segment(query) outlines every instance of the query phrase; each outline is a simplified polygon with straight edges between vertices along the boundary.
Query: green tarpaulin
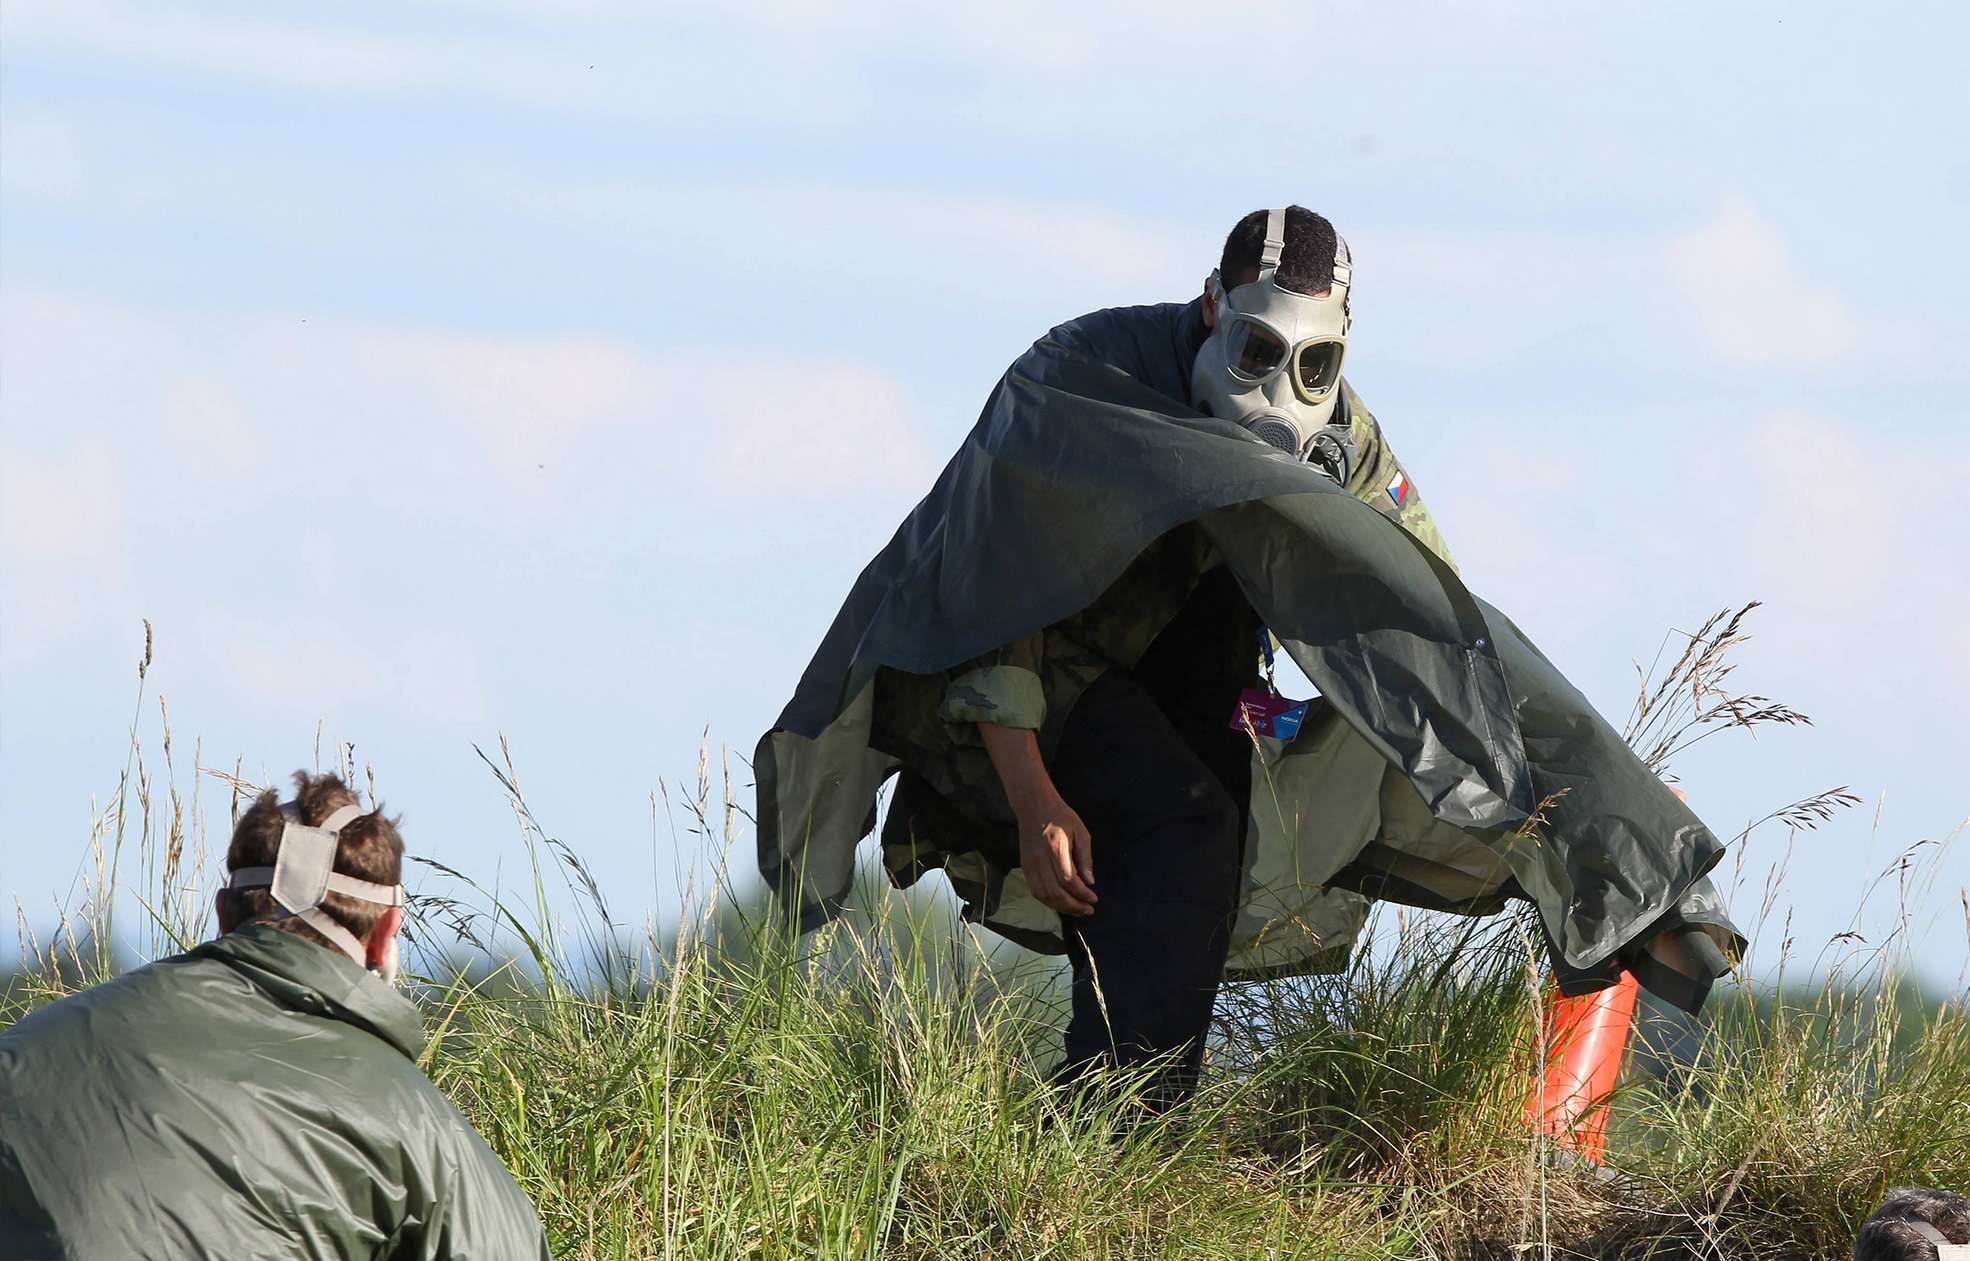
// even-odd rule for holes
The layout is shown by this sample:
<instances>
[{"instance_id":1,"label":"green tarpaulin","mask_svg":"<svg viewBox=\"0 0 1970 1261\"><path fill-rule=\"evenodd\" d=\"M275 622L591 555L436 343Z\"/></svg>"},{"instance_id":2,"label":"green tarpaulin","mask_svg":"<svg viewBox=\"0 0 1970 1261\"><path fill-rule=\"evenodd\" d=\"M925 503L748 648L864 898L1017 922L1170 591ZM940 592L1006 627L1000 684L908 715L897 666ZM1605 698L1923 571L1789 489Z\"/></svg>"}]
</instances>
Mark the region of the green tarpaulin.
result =
<instances>
[{"instance_id":1,"label":"green tarpaulin","mask_svg":"<svg viewBox=\"0 0 1970 1261\"><path fill-rule=\"evenodd\" d=\"M1522 895L1536 904L1564 988L1593 989L1626 965L1670 999L1693 1007L1741 944L1705 876L1723 847L1523 634L1408 532L1319 472L1055 337L1036 344L1002 378L965 443L886 547L863 570L778 722L756 751L760 869L812 926L837 909L850 884L854 845L874 827L877 790L899 768L938 784L952 761L986 756L956 732L944 750L900 740L881 718L899 699L933 705L953 667L1089 607L1158 537L1187 524L1203 531L1253 607L1322 696L1299 739L1256 749L1245 890L1230 966L1237 974L1326 967L1359 925L1366 897L1485 914ZM1015 869L972 911L988 925L1043 948L1059 935L1058 917L1028 896ZM1159 326L1128 327L1132 310L1108 313L1124 337L1159 337Z\"/></svg>"}]
</instances>

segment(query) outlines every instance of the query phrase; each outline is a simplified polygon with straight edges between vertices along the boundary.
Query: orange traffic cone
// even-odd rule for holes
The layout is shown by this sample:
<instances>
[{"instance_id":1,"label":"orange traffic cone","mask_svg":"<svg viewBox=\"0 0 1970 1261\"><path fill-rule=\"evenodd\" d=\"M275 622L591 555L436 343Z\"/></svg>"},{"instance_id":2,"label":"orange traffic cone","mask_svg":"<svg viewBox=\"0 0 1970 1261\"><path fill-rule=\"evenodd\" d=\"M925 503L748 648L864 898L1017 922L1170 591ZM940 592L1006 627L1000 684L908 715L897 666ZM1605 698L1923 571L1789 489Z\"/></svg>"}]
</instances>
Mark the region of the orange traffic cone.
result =
<instances>
[{"instance_id":1,"label":"orange traffic cone","mask_svg":"<svg viewBox=\"0 0 1970 1261\"><path fill-rule=\"evenodd\" d=\"M1606 1101L1614 1089L1629 1035L1637 996L1637 983L1633 974L1624 971L1614 986L1570 999L1549 991L1545 1001L1547 1052L1543 1074L1536 1076L1525 1107L1525 1121L1592 1162L1603 1163L1605 1152Z\"/></svg>"}]
</instances>

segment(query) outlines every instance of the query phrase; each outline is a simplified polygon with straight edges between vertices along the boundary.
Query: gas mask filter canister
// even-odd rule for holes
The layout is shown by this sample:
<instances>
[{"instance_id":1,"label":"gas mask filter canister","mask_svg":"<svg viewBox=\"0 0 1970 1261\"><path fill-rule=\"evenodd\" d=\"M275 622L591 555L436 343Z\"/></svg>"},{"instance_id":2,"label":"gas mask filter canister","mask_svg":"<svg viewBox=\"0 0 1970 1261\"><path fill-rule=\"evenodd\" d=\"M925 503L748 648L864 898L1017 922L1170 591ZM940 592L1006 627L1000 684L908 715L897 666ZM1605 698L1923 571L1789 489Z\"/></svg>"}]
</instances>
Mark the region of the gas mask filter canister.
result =
<instances>
[{"instance_id":1,"label":"gas mask filter canister","mask_svg":"<svg viewBox=\"0 0 1970 1261\"><path fill-rule=\"evenodd\" d=\"M274 866L241 868L234 872L227 887L236 890L267 887L276 903L285 913L299 917L360 966L367 964L363 942L324 911L320 905L330 891L385 907L404 906L404 887L370 882L332 871L342 828L367 812L358 805L348 805L334 812L316 828L302 824L297 806L290 802L281 808L286 819ZM395 982L397 955L393 939L385 964L377 971L386 982Z\"/></svg>"},{"instance_id":2,"label":"gas mask filter canister","mask_svg":"<svg viewBox=\"0 0 1970 1261\"><path fill-rule=\"evenodd\" d=\"M1221 273L1214 271L1206 282L1217 311L1215 327L1195 357L1191 391L1200 408L1221 419L1235 421L1272 446L1303 459L1316 458L1337 480L1346 481L1353 445L1333 422L1339 399L1341 369L1350 322L1351 261L1347 245L1338 238L1332 284L1326 296L1317 297L1280 288L1274 278L1285 241L1285 210L1270 210L1257 278L1226 292Z\"/></svg>"}]
</instances>

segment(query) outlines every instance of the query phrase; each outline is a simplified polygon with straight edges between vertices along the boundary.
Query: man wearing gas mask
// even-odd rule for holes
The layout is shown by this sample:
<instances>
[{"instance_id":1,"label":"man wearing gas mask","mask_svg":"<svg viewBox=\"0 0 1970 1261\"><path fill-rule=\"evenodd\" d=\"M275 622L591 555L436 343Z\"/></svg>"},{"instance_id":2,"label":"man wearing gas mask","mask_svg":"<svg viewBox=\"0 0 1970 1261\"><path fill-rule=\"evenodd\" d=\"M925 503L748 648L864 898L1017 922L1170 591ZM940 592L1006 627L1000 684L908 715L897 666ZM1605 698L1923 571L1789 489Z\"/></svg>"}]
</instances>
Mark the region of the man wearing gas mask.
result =
<instances>
[{"instance_id":1,"label":"man wearing gas mask","mask_svg":"<svg viewBox=\"0 0 1970 1261\"><path fill-rule=\"evenodd\" d=\"M362 806L337 776L297 774L298 797L284 805L269 791L240 817L227 853L228 881L216 897L220 935L204 944L38 1010L0 1035L0 1255L41 1258L315 1256L547 1258L547 1246L534 1208L497 1157L417 1065L426 1041L417 1009L396 987L403 845L394 820Z\"/></svg>"},{"instance_id":2,"label":"man wearing gas mask","mask_svg":"<svg viewBox=\"0 0 1970 1261\"><path fill-rule=\"evenodd\" d=\"M1408 473L1344 377L1355 260L1325 218L1291 207L1250 213L1234 227L1198 300L1102 310L1054 328L1008 369L963 446L884 550L865 568L756 760L760 869L805 928L835 914L852 884L854 842L875 825L878 787L896 776L881 834L885 865L899 886L941 868L973 919L1028 947L1069 955L1074 983L1061 1075L1072 1080L1096 1064L1156 1065L1147 1100L1164 1107L1194 1088L1219 983L1225 976L1330 971L1344 966L1372 898L1486 915L1521 897L1537 904L1563 991L1592 991L1629 969L1674 1002L1694 1007L1740 943L1703 876L1723 848L1503 615L1466 591ZM1279 697L1269 665L1283 645L1321 692L1310 704ZM1538 825L1551 844L1517 839Z\"/></svg>"},{"instance_id":3,"label":"man wearing gas mask","mask_svg":"<svg viewBox=\"0 0 1970 1261\"><path fill-rule=\"evenodd\" d=\"M1228 724L1244 692L1261 684L1263 628L1204 536L1182 528L1158 541L1094 606L962 668L939 709L943 722L974 722L1018 823L1020 870L1036 900L1073 921L1064 941L1074 979L1062 1074L1071 1077L1096 1063L1175 1057L1148 1097L1161 1104L1182 1096L1194 1082L1228 948L1251 775L1251 737ZM1294 206L1248 214L1232 230L1200 299L1189 304L1099 312L1053 330L1051 337L1153 383L1208 416L1232 421L1395 519L1448 563L1440 533L1374 419L1341 378L1351 318L1349 248L1324 216ZM906 791L888 833L915 850L904 829L912 799Z\"/></svg>"}]
</instances>

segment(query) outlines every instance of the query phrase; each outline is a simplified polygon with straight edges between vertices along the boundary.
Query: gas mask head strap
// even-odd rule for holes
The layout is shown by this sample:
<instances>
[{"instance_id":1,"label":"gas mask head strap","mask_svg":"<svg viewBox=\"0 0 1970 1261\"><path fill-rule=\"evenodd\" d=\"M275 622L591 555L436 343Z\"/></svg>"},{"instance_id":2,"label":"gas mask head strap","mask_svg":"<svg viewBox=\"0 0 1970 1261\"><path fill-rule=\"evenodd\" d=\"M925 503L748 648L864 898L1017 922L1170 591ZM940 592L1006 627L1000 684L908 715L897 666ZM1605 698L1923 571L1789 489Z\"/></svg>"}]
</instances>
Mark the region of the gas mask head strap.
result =
<instances>
[{"instance_id":1,"label":"gas mask head strap","mask_svg":"<svg viewBox=\"0 0 1970 1261\"><path fill-rule=\"evenodd\" d=\"M1260 255L1258 272L1253 283L1271 283L1284 251L1286 232L1286 210L1282 208L1268 210L1266 232ZM1349 302L1352 275L1351 252L1345 240L1336 232L1336 252L1332 270L1334 288L1341 290L1344 303ZM1227 291L1221 271L1214 269L1209 279L1214 301L1222 302Z\"/></svg>"},{"instance_id":2,"label":"gas mask head strap","mask_svg":"<svg viewBox=\"0 0 1970 1261\"><path fill-rule=\"evenodd\" d=\"M1286 228L1285 213L1283 209L1268 210L1266 233L1261 250L1258 273L1253 283L1269 283L1275 273L1284 249ZM1207 279L1207 287L1214 302L1223 305L1228 289L1221 270L1214 268Z\"/></svg>"},{"instance_id":3,"label":"gas mask head strap","mask_svg":"<svg viewBox=\"0 0 1970 1261\"><path fill-rule=\"evenodd\" d=\"M1286 213L1284 209L1273 209L1268 211L1266 232L1260 256L1257 283L1270 283L1277 268L1285 247L1286 224Z\"/></svg>"},{"instance_id":4,"label":"gas mask head strap","mask_svg":"<svg viewBox=\"0 0 1970 1261\"><path fill-rule=\"evenodd\" d=\"M277 905L288 914L298 916L359 965L367 963L363 943L322 909L320 905L330 891L385 907L403 906L404 896L402 885L384 885L333 872L341 828L368 812L353 804L339 809L314 828L302 823L297 805L289 803L282 806L285 823L274 866L236 869L227 887L236 890L267 887Z\"/></svg>"},{"instance_id":5,"label":"gas mask head strap","mask_svg":"<svg viewBox=\"0 0 1970 1261\"><path fill-rule=\"evenodd\" d=\"M1930 1222L1916 1218L1901 1218L1901 1222L1916 1231L1935 1247L1939 1261L1970 1261L1970 1244L1959 1244L1952 1241Z\"/></svg>"}]
</instances>

